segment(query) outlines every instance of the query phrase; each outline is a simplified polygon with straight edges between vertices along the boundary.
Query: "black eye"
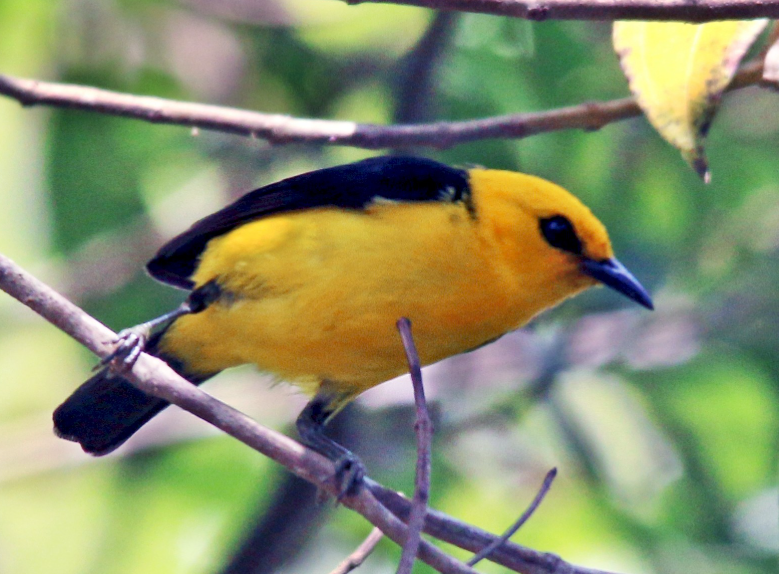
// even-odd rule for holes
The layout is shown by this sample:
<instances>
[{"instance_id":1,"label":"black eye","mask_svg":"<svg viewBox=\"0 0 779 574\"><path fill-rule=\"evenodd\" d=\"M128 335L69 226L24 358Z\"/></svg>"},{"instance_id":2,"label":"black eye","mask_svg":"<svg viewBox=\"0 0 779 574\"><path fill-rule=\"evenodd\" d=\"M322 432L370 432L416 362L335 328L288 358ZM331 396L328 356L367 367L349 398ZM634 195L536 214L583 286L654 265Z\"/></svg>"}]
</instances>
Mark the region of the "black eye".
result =
<instances>
[{"instance_id":1,"label":"black eye","mask_svg":"<svg viewBox=\"0 0 779 574\"><path fill-rule=\"evenodd\" d=\"M581 255L582 251L582 245L574 230L573 226L567 218L558 215L553 217L540 220L540 229L542 234L546 240L551 246L574 254Z\"/></svg>"}]
</instances>

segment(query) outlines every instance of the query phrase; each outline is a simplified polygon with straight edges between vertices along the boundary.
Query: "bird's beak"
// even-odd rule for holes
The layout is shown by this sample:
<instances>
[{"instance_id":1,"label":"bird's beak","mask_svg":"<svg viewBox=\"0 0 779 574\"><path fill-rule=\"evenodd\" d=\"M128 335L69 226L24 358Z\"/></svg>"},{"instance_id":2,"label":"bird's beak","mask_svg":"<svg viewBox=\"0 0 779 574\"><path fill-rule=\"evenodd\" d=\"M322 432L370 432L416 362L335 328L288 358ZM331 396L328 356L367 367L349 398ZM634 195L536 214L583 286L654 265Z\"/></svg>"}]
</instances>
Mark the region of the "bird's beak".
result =
<instances>
[{"instance_id":1,"label":"bird's beak","mask_svg":"<svg viewBox=\"0 0 779 574\"><path fill-rule=\"evenodd\" d=\"M605 285L621 293L627 297L650 310L654 309L653 302L645 289L631 273L615 258L607 259L599 261L587 258L583 258L581 265L581 272L599 281Z\"/></svg>"}]
</instances>

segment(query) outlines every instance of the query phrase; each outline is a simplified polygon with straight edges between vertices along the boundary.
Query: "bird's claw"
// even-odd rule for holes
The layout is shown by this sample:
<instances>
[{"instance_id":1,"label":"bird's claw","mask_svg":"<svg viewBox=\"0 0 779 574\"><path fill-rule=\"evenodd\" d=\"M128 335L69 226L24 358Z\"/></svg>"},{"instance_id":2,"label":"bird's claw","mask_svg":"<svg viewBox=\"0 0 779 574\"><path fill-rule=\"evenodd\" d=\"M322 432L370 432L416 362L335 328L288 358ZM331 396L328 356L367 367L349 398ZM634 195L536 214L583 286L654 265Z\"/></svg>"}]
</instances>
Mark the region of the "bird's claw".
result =
<instances>
[{"instance_id":1,"label":"bird's claw","mask_svg":"<svg viewBox=\"0 0 779 574\"><path fill-rule=\"evenodd\" d=\"M357 494L362 487L364 479L367 474L365 466L359 458L352 453L348 453L335 461L335 472L333 478L338 489L338 494L335 502L340 503L343 498Z\"/></svg>"},{"instance_id":2,"label":"bird's claw","mask_svg":"<svg viewBox=\"0 0 779 574\"><path fill-rule=\"evenodd\" d=\"M103 368L107 366L115 371L123 372L131 369L144 350L148 337L145 329L133 328L121 330L114 341L115 347L113 351L99 362L95 369Z\"/></svg>"}]
</instances>

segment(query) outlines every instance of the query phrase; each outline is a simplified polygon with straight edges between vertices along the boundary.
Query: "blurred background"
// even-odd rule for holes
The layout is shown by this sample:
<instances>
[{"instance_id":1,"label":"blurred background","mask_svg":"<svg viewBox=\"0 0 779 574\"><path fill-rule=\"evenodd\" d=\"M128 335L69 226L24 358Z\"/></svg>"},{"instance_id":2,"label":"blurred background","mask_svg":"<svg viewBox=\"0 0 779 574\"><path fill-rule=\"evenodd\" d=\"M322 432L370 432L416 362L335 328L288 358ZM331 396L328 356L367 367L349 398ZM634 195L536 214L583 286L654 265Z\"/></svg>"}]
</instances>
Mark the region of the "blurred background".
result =
<instances>
[{"instance_id":1,"label":"blurred background","mask_svg":"<svg viewBox=\"0 0 779 574\"><path fill-rule=\"evenodd\" d=\"M524 510L552 465L560 474L542 507L513 540L578 564L625 574L759 574L776 572L779 552L779 289L779 95L753 87L727 96L707 144L714 182L706 187L642 118L613 124L597 132L565 131L517 141L481 141L445 150L405 150L454 164L523 170L554 180L580 196L607 225L619 257L653 293L657 310L652 314L605 290L590 291L495 344L425 369L436 422L431 505L492 532L502 532ZM547 109L628 95L605 23L541 23L384 5L351 6L332 0L178 0L0 0L0 72L32 78L86 84L113 90L294 115L380 123L452 120ZM51 433L50 412L90 373L95 357L11 298L0 295L0 574L167 573L327 573L368 535L370 524L348 510L314 503L314 491L268 460L178 409L169 409L113 455L95 460ZM116 330L161 314L180 302L183 293L155 283L143 273L143 264L166 239L250 189L295 174L377 154L360 149L292 144L279 147L241 137L73 111L23 107L0 97L0 250ZM411 383L401 378L367 393L337 419L331 432L364 458L373 479L411 493L415 458ZM247 368L223 373L206 388L267 425L289 433L305 398ZM383 540L361 571L394 573L400 550ZM498 565L482 563L483 572L505 572Z\"/></svg>"}]
</instances>

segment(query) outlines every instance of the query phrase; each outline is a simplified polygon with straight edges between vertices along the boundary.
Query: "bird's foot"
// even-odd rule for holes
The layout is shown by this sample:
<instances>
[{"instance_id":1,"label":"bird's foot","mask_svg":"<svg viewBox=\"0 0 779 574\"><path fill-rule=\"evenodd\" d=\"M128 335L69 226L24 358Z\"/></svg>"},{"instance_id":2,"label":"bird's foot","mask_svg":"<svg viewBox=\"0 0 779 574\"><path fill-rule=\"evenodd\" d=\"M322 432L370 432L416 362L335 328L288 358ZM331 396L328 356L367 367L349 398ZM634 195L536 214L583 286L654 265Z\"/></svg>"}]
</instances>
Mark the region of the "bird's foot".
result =
<instances>
[{"instance_id":1,"label":"bird's foot","mask_svg":"<svg viewBox=\"0 0 779 574\"><path fill-rule=\"evenodd\" d=\"M118 372L122 372L130 370L140 356L144 349L150 333L150 329L144 324L131 328L125 329L119 332L113 342L115 346L114 350L96 365L95 370L108 366L112 370Z\"/></svg>"},{"instance_id":2,"label":"bird's foot","mask_svg":"<svg viewBox=\"0 0 779 574\"><path fill-rule=\"evenodd\" d=\"M333 476L333 480L337 488L338 493L335 501L339 504L344 497L352 496L358 494L364 483L364 479L367 475L366 468L360 459L354 454L349 452L338 458L335 462L335 472Z\"/></svg>"}]
</instances>

